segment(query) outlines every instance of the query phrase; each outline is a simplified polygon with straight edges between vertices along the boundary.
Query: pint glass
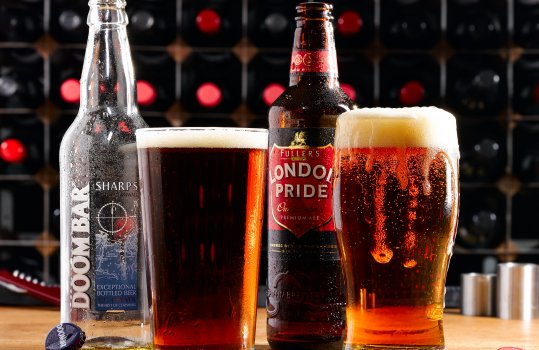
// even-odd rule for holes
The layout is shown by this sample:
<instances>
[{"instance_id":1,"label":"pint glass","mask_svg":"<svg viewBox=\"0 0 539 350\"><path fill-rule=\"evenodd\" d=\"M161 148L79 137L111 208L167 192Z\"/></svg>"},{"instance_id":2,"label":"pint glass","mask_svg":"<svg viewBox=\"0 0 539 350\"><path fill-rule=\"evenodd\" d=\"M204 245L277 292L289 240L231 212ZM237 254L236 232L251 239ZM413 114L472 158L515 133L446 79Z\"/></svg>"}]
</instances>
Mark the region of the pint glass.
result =
<instances>
[{"instance_id":1,"label":"pint glass","mask_svg":"<svg viewBox=\"0 0 539 350\"><path fill-rule=\"evenodd\" d=\"M144 236L146 241L152 300L152 313L155 349L163 350L196 349L215 349L234 350L254 348L261 232L263 218L266 165L267 131L262 129L214 128L165 128L161 129L140 129L136 132L141 188Z\"/></svg>"},{"instance_id":2,"label":"pint glass","mask_svg":"<svg viewBox=\"0 0 539 350\"><path fill-rule=\"evenodd\" d=\"M362 109L344 113L337 120L335 143L335 174L333 198L334 217L338 244L347 287L347 333L345 339L345 349L444 349L444 341L442 321L445 279L456 231L459 198L458 167L459 154L455 118L449 113L433 107L398 109Z\"/></svg>"}]
</instances>

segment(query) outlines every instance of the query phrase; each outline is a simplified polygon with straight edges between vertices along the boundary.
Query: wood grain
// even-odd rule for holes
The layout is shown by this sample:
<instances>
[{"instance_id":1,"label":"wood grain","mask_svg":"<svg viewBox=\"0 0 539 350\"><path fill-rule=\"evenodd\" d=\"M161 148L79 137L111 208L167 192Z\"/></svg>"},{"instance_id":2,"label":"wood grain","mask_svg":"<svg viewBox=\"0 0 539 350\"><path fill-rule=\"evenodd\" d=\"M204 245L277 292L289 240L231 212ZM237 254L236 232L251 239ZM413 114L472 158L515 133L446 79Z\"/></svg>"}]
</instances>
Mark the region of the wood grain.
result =
<instances>
[{"instance_id":1,"label":"wood grain","mask_svg":"<svg viewBox=\"0 0 539 350\"><path fill-rule=\"evenodd\" d=\"M503 320L496 318L462 316L455 311L449 309L444 316L444 325L447 350L496 350L502 347L516 347L527 350L539 350L539 319L531 321ZM0 306L0 343L3 349L16 350L30 350L43 349L45 337L49 330L59 322L59 312L58 308L34 307L14 307ZM259 308L257 318L256 349L265 350L269 349L265 336L265 310Z\"/></svg>"}]
</instances>

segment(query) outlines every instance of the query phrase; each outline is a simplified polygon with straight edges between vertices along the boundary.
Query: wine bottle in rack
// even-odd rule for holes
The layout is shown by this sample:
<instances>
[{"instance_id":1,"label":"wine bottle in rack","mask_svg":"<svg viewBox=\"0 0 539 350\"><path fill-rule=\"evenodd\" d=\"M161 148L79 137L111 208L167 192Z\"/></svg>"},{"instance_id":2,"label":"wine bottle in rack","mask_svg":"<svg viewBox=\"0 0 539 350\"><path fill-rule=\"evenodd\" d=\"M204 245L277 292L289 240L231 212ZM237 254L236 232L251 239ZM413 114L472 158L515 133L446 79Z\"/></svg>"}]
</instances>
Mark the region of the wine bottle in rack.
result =
<instances>
[{"instance_id":1,"label":"wine bottle in rack","mask_svg":"<svg viewBox=\"0 0 539 350\"><path fill-rule=\"evenodd\" d=\"M0 21L1 25L0 36L0 42L35 42L43 33L43 6L42 2L34 3L18 1L5 1L0 4Z\"/></svg>"},{"instance_id":2,"label":"wine bottle in rack","mask_svg":"<svg viewBox=\"0 0 539 350\"><path fill-rule=\"evenodd\" d=\"M535 183L539 182L539 145L537 141L539 138L539 123L535 121L527 121L525 122L519 122L513 132L513 173L521 181L525 183Z\"/></svg>"},{"instance_id":3,"label":"wine bottle in rack","mask_svg":"<svg viewBox=\"0 0 539 350\"><path fill-rule=\"evenodd\" d=\"M496 248L505 238L505 212L506 206L505 197L497 188L488 188L486 189L461 189L461 206L458 229L456 239L456 244L462 247L475 249L482 248Z\"/></svg>"},{"instance_id":4,"label":"wine bottle in rack","mask_svg":"<svg viewBox=\"0 0 539 350\"><path fill-rule=\"evenodd\" d=\"M439 1L418 0L414 1L390 0L381 2L380 38L385 47L396 49L429 49L435 46L441 40L441 9Z\"/></svg>"},{"instance_id":5,"label":"wine bottle in rack","mask_svg":"<svg viewBox=\"0 0 539 350\"><path fill-rule=\"evenodd\" d=\"M295 28L294 16L295 16L293 6L289 6L288 1L284 0L280 1L262 1L252 0L249 2L248 25L248 37L250 41L258 47L269 48L280 48L289 49L289 40L293 35Z\"/></svg>"},{"instance_id":6,"label":"wine bottle in rack","mask_svg":"<svg viewBox=\"0 0 539 350\"><path fill-rule=\"evenodd\" d=\"M229 47L234 45L241 39L242 33L242 2L235 0L213 0L209 1L189 0L185 0L183 3L180 35L189 45L199 47Z\"/></svg>"},{"instance_id":7,"label":"wine bottle in rack","mask_svg":"<svg viewBox=\"0 0 539 350\"><path fill-rule=\"evenodd\" d=\"M86 24L87 11L85 2L69 0L51 0L50 29L50 34L58 43L85 43L88 36L88 28Z\"/></svg>"},{"instance_id":8,"label":"wine bottle in rack","mask_svg":"<svg viewBox=\"0 0 539 350\"><path fill-rule=\"evenodd\" d=\"M0 181L0 208L2 208L2 214L0 217L0 230L9 233L15 239L28 239L35 240L39 234L43 233L43 220L39 219L43 217L43 190L36 181Z\"/></svg>"},{"instance_id":9,"label":"wine bottle in rack","mask_svg":"<svg viewBox=\"0 0 539 350\"><path fill-rule=\"evenodd\" d=\"M475 1L463 0L449 0L447 14L447 39L453 48L458 49L469 49L473 50L490 49L497 49L507 44L508 34L507 19L508 1L504 0L479 0Z\"/></svg>"},{"instance_id":10,"label":"wine bottle in rack","mask_svg":"<svg viewBox=\"0 0 539 350\"><path fill-rule=\"evenodd\" d=\"M539 48L539 1L535 0L515 0L514 7L514 42L521 47L529 49L535 49Z\"/></svg>"},{"instance_id":11,"label":"wine bottle in rack","mask_svg":"<svg viewBox=\"0 0 539 350\"><path fill-rule=\"evenodd\" d=\"M360 54L342 54L338 56L338 64L340 75L340 86L343 90L350 98L354 102L360 107L370 107L374 105L374 98L373 94L374 88L374 71L373 64L367 57Z\"/></svg>"},{"instance_id":12,"label":"wine bottle in rack","mask_svg":"<svg viewBox=\"0 0 539 350\"><path fill-rule=\"evenodd\" d=\"M502 59L499 55L493 54L457 54L448 60L447 65L447 78L446 97L448 107L453 110L462 117L475 115L480 116L496 117L503 111L507 103L507 62Z\"/></svg>"},{"instance_id":13,"label":"wine bottle in rack","mask_svg":"<svg viewBox=\"0 0 539 350\"><path fill-rule=\"evenodd\" d=\"M0 49L0 107L9 108L34 108L38 106L42 103L44 98L43 91L43 61L40 55L34 49Z\"/></svg>"},{"instance_id":14,"label":"wine bottle in rack","mask_svg":"<svg viewBox=\"0 0 539 350\"><path fill-rule=\"evenodd\" d=\"M34 115L5 115L0 120L0 175L27 174L34 174L44 165L44 131L42 122Z\"/></svg>"},{"instance_id":15,"label":"wine bottle in rack","mask_svg":"<svg viewBox=\"0 0 539 350\"><path fill-rule=\"evenodd\" d=\"M288 85L290 62L290 54L286 53L261 53L254 57L248 64L247 93L247 103L253 112L259 115L264 115L264 118L267 119L266 115L271 105L275 100L285 89Z\"/></svg>"},{"instance_id":16,"label":"wine bottle in rack","mask_svg":"<svg viewBox=\"0 0 539 350\"><path fill-rule=\"evenodd\" d=\"M527 188L522 190L513 197L512 205L513 207L512 212L513 218L512 222L511 239L516 244L523 250L535 249L539 248L539 239L536 228L536 212L537 204L539 201L539 190L536 188Z\"/></svg>"},{"instance_id":17,"label":"wine bottle in rack","mask_svg":"<svg viewBox=\"0 0 539 350\"><path fill-rule=\"evenodd\" d=\"M199 112L230 113L241 103L241 63L231 52L207 53L193 52L182 65L181 80L181 103L189 112Z\"/></svg>"},{"instance_id":18,"label":"wine bottle in rack","mask_svg":"<svg viewBox=\"0 0 539 350\"><path fill-rule=\"evenodd\" d=\"M163 46L172 42L176 36L176 29L175 25L176 17L176 1L164 1L156 2L147 0L145 1L139 1L130 6L127 10L129 18L129 39L132 44L137 45L159 45Z\"/></svg>"},{"instance_id":19,"label":"wine bottle in rack","mask_svg":"<svg viewBox=\"0 0 539 350\"><path fill-rule=\"evenodd\" d=\"M50 97L54 104L63 109L73 109L78 108L80 99L80 84L79 80L81 75L82 66L84 59L84 50L80 49L60 49L52 53L50 57L50 68L51 74Z\"/></svg>"},{"instance_id":20,"label":"wine bottle in rack","mask_svg":"<svg viewBox=\"0 0 539 350\"><path fill-rule=\"evenodd\" d=\"M360 1L354 0L343 0L335 3L335 9L334 13L335 23L335 39L337 47L345 50L350 49L364 48L371 44L374 38L374 10L375 6L373 0Z\"/></svg>"},{"instance_id":21,"label":"wine bottle in rack","mask_svg":"<svg viewBox=\"0 0 539 350\"><path fill-rule=\"evenodd\" d=\"M163 51L135 51L133 57L135 70L137 78L137 99L139 107L144 111L164 111L170 107L174 100L176 69L176 65L168 53Z\"/></svg>"},{"instance_id":22,"label":"wine bottle in rack","mask_svg":"<svg viewBox=\"0 0 539 350\"><path fill-rule=\"evenodd\" d=\"M535 54L524 54L513 64L513 109L514 111L523 115L530 115L539 116L539 55Z\"/></svg>"},{"instance_id":23,"label":"wine bottle in rack","mask_svg":"<svg viewBox=\"0 0 539 350\"><path fill-rule=\"evenodd\" d=\"M493 183L499 180L504 174L507 160L507 141L506 128L497 122L492 121L478 122L466 120L462 120L459 124L459 140L461 153L460 164L460 177L462 182L488 182Z\"/></svg>"},{"instance_id":24,"label":"wine bottle in rack","mask_svg":"<svg viewBox=\"0 0 539 350\"><path fill-rule=\"evenodd\" d=\"M424 54L396 54L392 55L388 55L380 62L380 104L394 107L405 106L415 106L438 105L440 97L440 68L438 63L432 56Z\"/></svg>"}]
</instances>

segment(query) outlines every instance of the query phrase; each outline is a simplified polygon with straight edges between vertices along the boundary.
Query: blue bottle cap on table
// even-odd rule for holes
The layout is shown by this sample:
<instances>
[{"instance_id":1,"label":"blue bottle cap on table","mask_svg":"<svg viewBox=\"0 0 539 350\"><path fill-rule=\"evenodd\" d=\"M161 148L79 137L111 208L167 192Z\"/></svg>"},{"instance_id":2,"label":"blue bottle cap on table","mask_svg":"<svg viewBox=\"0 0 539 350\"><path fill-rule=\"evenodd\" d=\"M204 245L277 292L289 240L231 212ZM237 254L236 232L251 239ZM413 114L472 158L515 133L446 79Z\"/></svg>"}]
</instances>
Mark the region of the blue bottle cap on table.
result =
<instances>
[{"instance_id":1,"label":"blue bottle cap on table","mask_svg":"<svg viewBox=\"0 0 539 350\"><path fill-rule=\"evenodd\" d=\"M74 324L70 323L61 323L51 329L51 330L47 336L45 343L46 350L76 350L81 349L86 339L86 336L82 329Z\"/></svg>"}]
</instances>

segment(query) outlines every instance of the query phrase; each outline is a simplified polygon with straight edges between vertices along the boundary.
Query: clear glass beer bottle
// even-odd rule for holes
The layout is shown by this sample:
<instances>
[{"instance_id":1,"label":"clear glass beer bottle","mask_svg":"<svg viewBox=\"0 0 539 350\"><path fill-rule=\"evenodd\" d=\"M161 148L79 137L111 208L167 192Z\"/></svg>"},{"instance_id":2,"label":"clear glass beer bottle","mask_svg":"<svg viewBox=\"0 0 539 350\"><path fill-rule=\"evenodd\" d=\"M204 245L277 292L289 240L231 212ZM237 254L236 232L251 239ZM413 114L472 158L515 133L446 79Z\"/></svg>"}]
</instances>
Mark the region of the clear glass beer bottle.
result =
<instances>
[{"instance_id":1,"label":"clear glass beer bottle","mask_svg":"<svg viewBox=\"0 0 539 350\"><path fill-rule=\"evenodd\" d=\"M353 103L339 86L336 54L332 22L331 5L319 1L297 5L296 27L290 70L290 86L272 105L269 112L270 142L268 192L268 247L267 336L271 349L341 349L343 332L345 326L343 281L335 235L331 208L333 147L334 127L338 115L354 107Z\"/></svg>"},{"instance_id":2,"label":"clear glass beer bottle","mask_svg":"<svg viewBox=\"0 0 539 350\"><path fill-rule=\"evenodd\" d=\"M75 323L83 329L88 337L83 349L151 349L151 343L142 241L135 130L147 126L140 115L136 102L136 88L132 60L126 31L127 19L124 0L90 0L88 17L89 33L81 80L80 108L77 116L63 138L60 149L61 244L62 284L61 321Z\"/></svg>"}]
</instances>

